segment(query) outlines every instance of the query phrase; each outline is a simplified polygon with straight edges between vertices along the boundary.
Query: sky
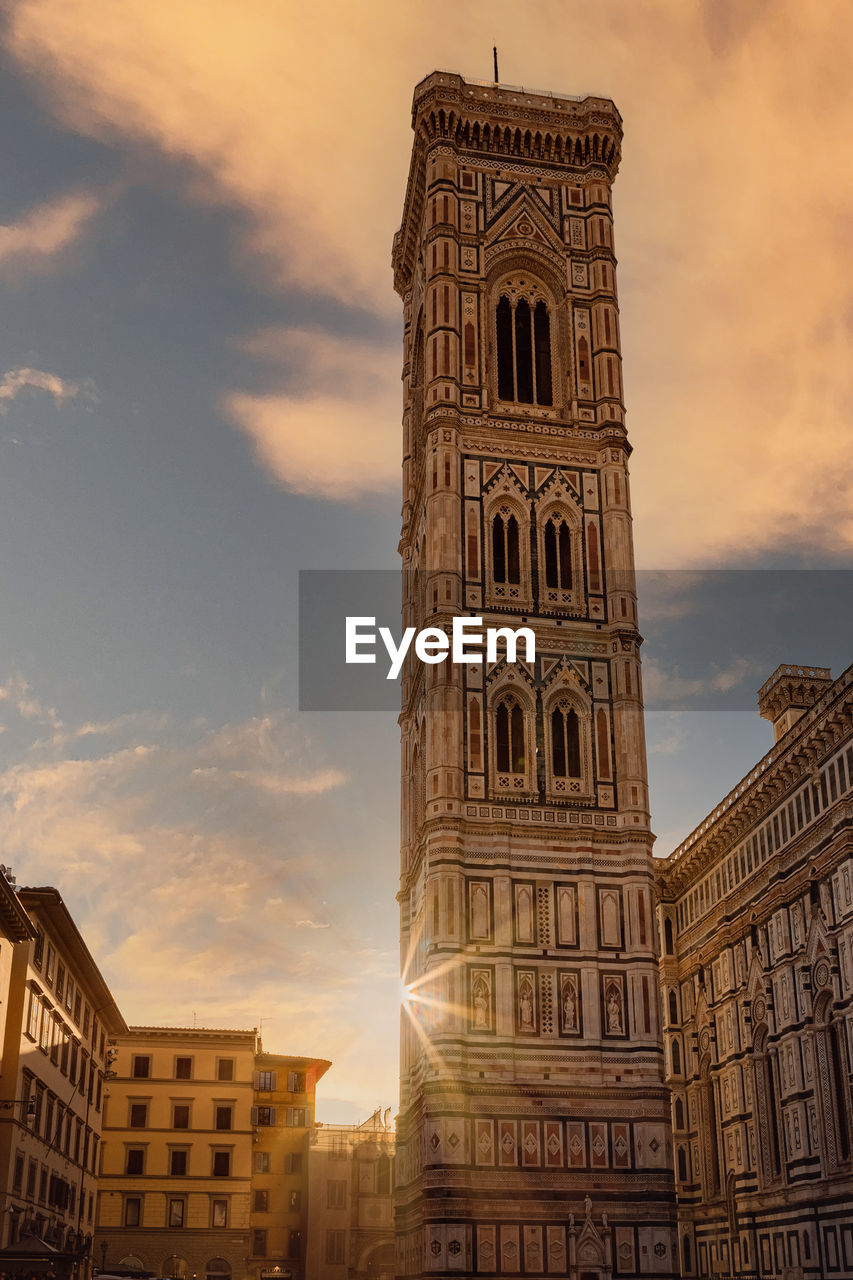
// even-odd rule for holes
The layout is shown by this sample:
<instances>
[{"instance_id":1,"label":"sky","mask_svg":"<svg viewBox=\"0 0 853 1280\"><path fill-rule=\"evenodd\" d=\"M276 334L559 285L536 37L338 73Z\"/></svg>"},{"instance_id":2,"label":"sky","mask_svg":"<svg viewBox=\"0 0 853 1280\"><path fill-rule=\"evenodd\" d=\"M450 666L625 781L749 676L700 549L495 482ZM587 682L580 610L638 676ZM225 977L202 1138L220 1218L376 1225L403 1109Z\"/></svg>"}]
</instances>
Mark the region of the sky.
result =
<instances>
[{"instance_id":1,"label":"sky","mask_svg":"<svg viewBox=\"0 0 853 1280\"><path fill-rule=\"evenodd\" d=\"M650 587L644 588L650 779L658 853L670 851L771 745L753 694L779 661L848 666L850 628L819 604L796 607L803 574L853 568L851 280L853 85L853 8L844 0L805 6L782 0L534 0L529 3L307 5L275 0L12 0L0 5L0 284L0 856L23 883L58 886L130 1023L261 1027L266 1049L332 1059L317 1098L319 1119L354 1121L397 1101L399 751L393 712L299 712L296 584L300 569L395 568L399 520L401 311L389 265L408 172L412 86L436 67L489 79L494 41L503 83L613 97L626 125L614 207L637 556ZM672 619L685 616L660 589L660 571L684 570L683 591L717 569L794 570L771 581L795 606L753 652L741 627L730 638L725 608L668 646ZM840 572L819 579L826 602L846 589Z\"/></svg>"}]
</instances>

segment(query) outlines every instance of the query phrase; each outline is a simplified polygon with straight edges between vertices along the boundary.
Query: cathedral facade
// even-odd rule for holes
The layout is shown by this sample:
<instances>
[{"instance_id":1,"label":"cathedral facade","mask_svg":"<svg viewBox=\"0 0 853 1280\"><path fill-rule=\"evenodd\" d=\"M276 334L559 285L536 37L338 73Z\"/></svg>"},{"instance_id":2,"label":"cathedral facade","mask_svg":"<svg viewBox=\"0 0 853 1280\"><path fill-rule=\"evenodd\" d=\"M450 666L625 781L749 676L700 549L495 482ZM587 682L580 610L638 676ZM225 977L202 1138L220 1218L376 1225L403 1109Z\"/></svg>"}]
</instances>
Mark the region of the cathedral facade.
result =
<instances>
[{"instance_id":1,"label":"cathedral facade","mask_svg":"<svg viewBox=\"0 0 853 1280\"><path fill-rule=\"evenodd\" d=\"M782 665L759 691L759 711L773 724L775 741L769 752L659 868L661 944L660 965L668 1079L672 1090L675 1169L678 1195L680 1261L684 1277L748 1272L765 1277L853 1277L853 1108L851 1104L851 1061L853 1057L853 666L834 682L827 669Z\"/></svg>"},{"instance_id":2,"label":"cathedral facade","mask_svg":"<svg viewBox=\"0 0 853 1280\"><path fill-rule=\"evenodd\" d=\"M635 587L611 195L620 157L621 119L609 99L530 93L435 72L416 87L413 110L414 144L401 228L393 246L394 281L404 305L403 625L449 632L460 615L535 633L535 660L506 654L471 665L407 662L402 676L402 844L400 893L404 1010L396 1176L397 1275L547 1275L582 1280L673 1276L679 1268L669 1096L665 1075Z\"/></svg>"}]
</instances>

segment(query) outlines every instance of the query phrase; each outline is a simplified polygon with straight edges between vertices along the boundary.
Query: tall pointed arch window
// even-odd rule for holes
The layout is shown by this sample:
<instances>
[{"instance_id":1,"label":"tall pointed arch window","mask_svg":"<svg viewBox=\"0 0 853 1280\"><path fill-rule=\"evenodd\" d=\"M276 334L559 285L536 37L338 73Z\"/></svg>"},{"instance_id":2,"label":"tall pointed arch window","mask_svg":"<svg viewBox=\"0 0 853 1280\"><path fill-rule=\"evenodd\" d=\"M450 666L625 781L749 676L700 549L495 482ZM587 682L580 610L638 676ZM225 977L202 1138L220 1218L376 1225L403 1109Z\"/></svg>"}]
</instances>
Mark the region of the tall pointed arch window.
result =
<instances>
[{"instance_id":1,"label":"tall pointed arch window","mask_svg":"<svg viewBox=\"0 0 853 1280\"><path fill-rule=\"evenodd\" d=\"M486 591L489 603L493 605L511 604L521 608L532 605L532 593L530 579L530 518L523 502L503 492L495 497L485 510L484 548Z\"/></svg>"},{"instance_id":2,"label":"tall pointed arch window","mask_svg":"<svg viewBox=\"0 0 853 1280\"><path fill-rule=\"evenodd\" d=\"M546 522L544 530L545 568L546 587L567 591L572 591L572 576L571 533L567 520L560 514L552 515Z\"/></svg>"},{"instance_id":3,"label":"tall pointed arch window","mask_svg":"<svg viewBox=\"0 0 853 1280\"><path fill-rule=\"evenodd\" d=\"M520 583L519 525L516 516L504 507L493 519L492 528L493 579L495 583L516 585Z\"/></svg>"},{"instance_id":4,"label":"tall pointed arch window","mask_svg":"<svg viewBox=\"0 0 853 1280\"><path fill-rule=\"evenodd\" d=\"M506 290L501 292L496 309L496 337L498 396L501 400L533 405L553 406L552 344L551 339L551 316L548 305L535 284L520 279L507 282Z\"/></svg>"},{"instance_id":5,"label":"tall pointed arch window","mask_svg":"<svg viewBox=\"0 0 853 1280\"><path fill-rule=\"evenodd\" d=\"M496 714L496 759L498 771L502 773L513 773L524 774L526 766L526 755L524 737L524 717L520 706L511 695L499 703Z\"/></svg>"},{"instance_id":6,"label":"tall pointed arch window","mask_svg":"<svg viewBox=\"0 0 853 1280\"><path fill-rule=\"evenodd\" d=\"M580 779L582 775L581 760L580 727L577 712L566 699L561 699L551 713L552 761L552 771L555 779Z\"/></svg>"},{"instance_id":7,"label":"tall pointed arch window","mask_svg":"<svg viewBox=\"0 0 853 1280\"><path fill-rule=\"evenodd\" d=\"M507 689L500 694L491 709L491 763L490 768L492 789L495 794L527 794L530 789L531 763L533 748L530 712L523 699L513 690Z\"/></svg>"},{"instance_id":8,"label":"tall pointed arch window","mask_svg":"<svg viewBox=\"0 0 853 1280\"><path fill-rule=\"evenodd\" d=\"M536 528L540 604L544 611L583 611L585 607L583 540L582 518L571 502L564 499L557 504L550 503L537 511Z\"/></svg>"}]
</instances>

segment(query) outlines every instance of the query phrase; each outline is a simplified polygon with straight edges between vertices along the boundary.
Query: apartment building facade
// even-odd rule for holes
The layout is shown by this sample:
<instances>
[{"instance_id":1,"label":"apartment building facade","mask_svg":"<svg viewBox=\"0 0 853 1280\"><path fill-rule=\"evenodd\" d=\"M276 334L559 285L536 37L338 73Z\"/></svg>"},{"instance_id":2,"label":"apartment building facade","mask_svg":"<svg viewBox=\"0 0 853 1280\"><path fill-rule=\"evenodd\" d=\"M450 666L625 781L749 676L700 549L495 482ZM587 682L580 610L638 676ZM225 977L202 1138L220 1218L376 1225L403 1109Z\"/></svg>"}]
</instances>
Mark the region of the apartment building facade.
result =
<instances>
[{"instance_id":1,"label":"apartment building facade","mask_svg":"<svg viewBox=\"0 0 853 1280\"><path fill-rule=\"evenodd\" d=\"M360 1125L318 1125L311 1131L308 1159L308 1237L307 1274L311 1280L394 1280L393 1177L396 1136L387 1109L384 1115L378 1110Z\"/></svg>"},{"instance_id":2,"label":"apartment building facade","mask_svg":"<svg viewBox=\"0 0 853 1280\"><path fill-rule=\"evenodd\" d=\"M259 1052L256 1056L254 1076L251 1241L248 1274L258 1280L280 1276L303 1280L315 1273L305 1268L308 1239L308 1136L313 1125L316 1086L331 1064L326 1060Z\"/></svg>"},{"instance_id":3,"label":"apartment building facade","mask_svg":"<svg viewBox=\"0 0 853 1280\"><path fill-rule=\"evenodd\" d=\"M89 1260L94 1222L96 1178L102 1129L104 1081L108 1066L108 1039L126 1032L126 1025L107 985L56 888L23 888L14 893L4 872L0 889L4 933L15 936L15 945L0 944L0 968L5 989L2 1070L0 1092L0 1218L4 1248L36 1236L52 1248Z\"/></svg>"},{"instance_id":4,"label":"apartment building facade","mask_svg":"<svg viewBox=\"0 0 853 1280\"><path fill-rule=\"evenodd\" d=\"M244 1280L249 1249L255 1056L258 1041L256 1030L135 1027L115 1038L114 1078L110 1083L106 1105L95 1248L96 1259L101 1267L133 1266L176 1280Z\"/></svg>"}]
</instances>

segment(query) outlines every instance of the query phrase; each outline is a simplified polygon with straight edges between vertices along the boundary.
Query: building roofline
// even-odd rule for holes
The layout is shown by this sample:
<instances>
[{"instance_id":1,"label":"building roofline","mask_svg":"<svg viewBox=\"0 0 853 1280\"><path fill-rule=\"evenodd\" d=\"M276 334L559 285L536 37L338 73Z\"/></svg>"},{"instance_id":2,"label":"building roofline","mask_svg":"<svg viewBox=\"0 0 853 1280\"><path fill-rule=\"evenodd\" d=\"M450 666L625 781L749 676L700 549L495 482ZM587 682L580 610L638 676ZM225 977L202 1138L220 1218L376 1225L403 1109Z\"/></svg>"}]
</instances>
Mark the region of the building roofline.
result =
<instances>
[{"instance_id":1,"label":"building roofline","mask_svg":"<svg viewBox=\"0 0 853 1280\"><path fill-rule=\"evenodd\" d=\"M36 930L20 899L17 891L4 872L0 871L0 928L4 929L9 940L14 943L25 942L36 938Z\"/></svg>"},{"instance_id":2,"label":"building roofline","mask_svg":"<svg viewBox=\"0 0 853 1280\"><path fill-rule=\"evenodd\" d=\"M851 664L802 715L745 776L668 856L656 860L656 869L666 878L677 875L688 878L695 873L701 851L707 840L719 833L724 822L731 819L746 802L755 798L784 759L801 749L821 718L831 707L833 702L853 692L853 664Z\"/></svg>"},{"instance_id":3,"label":"building roofline","mask_svg":"<svg viewBox=\"0 0 853 1280\"><path fill-rule=\"evenodd\" d=\"M247 1029L199 1027L138 1025L134 1024L127 1027L125 1035L130 1038L147 1037L155 1038L190 1037L201 1039L224 1038L245 1039L255 1044L258 1034L257 1028Z\"/></svg>"},{"instance_id":4,"label":"building roofline","mask_svg":"<svg viewBox=\"0 0 853 1280\"><path fill-rule=\"evenodd\" d=\"M110 1035L127 1031L127 1026L109 987L86 944L60 893L54 886L21 887L18 892L19 900L28 912L37 910L45 916L69 957L87 981L99 1003L94 1012Z\"/></svg>"},{"instance_id":5,"label":"building roofline","mask_svg":"<svg viewBox=\"0 0 853 1280\"><path fill-rule=\"evenodd\" d=\"M322 1068L317 1075L317 1081L329 1070L332 1064L330 1060L321 1059L306 1055L284 1055L265 1052L256 1053L256 1064L260 1062L266 1065L281 1067L292 1066L308 1066L316 1068Z\"/></svg>"}]
</instances>

